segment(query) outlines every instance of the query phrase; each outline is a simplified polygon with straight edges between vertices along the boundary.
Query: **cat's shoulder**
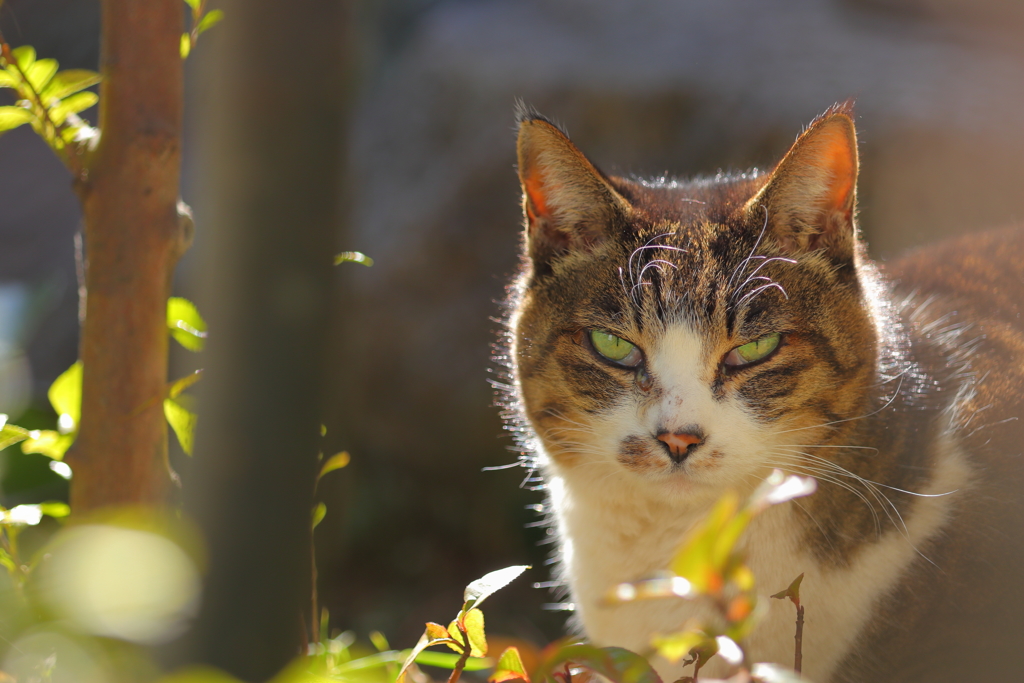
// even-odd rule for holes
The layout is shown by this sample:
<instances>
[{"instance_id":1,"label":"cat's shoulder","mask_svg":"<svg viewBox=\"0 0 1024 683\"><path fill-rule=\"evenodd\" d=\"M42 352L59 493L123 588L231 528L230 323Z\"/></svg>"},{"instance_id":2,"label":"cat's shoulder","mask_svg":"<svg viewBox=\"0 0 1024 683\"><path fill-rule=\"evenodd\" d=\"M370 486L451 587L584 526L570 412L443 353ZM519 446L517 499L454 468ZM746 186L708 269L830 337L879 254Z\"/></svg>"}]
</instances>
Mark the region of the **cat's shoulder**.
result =
<instances>
[{"instance_id":1,"label":"cat's shoulder","mask_svg":"<svg viewBox=\"0 0 1024 683\"><path fill-rule=\"evenodd\" d=\"M918 248L891 262L881 264L882 268L899 291L917 298L937 297L947 300L961 309L960 313L969 315L979 320L999 320L1018 328L1024 326L1024 227L1013 227L965 235Z\"/></svg>"}]
</instances>

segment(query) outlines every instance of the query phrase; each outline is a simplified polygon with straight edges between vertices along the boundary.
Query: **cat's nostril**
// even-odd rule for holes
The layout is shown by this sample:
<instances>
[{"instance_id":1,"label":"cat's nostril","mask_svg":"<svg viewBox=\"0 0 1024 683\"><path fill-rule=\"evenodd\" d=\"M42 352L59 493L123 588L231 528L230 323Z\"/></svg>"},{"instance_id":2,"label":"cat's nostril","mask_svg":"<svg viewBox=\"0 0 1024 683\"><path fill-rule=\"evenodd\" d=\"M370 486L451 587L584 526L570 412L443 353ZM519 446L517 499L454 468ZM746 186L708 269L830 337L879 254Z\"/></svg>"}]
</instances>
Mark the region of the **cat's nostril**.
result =
<instances>
[{"instance_id":1,"label":"cat's nostril","mask_svg":"<svg viewBox=\"0 0 1024 683\"><path fill-rule=\"evenodd\" d=\"M676 462L681 462L690 452L704 441L704 435L698 430L693 431L669 432L661 432L655 437L664 443L668 450L671 458Z\"/></svg>"}]
</instances>

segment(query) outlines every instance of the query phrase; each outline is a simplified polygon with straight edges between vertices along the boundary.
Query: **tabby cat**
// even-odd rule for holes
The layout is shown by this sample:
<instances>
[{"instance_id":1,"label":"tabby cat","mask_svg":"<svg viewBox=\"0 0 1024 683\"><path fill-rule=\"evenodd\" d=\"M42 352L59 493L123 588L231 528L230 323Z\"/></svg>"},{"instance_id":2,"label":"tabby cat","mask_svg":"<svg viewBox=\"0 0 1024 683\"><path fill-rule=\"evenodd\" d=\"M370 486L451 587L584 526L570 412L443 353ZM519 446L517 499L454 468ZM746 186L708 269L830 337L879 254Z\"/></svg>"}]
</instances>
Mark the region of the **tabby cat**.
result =
<instances>
[{"instance_id":1,"label":"tabby cat","mask_svg":"<svg viewBox=\"0 0 1024 683\"><path fill-rule=\"evenodd\" d=\"M773 170L689 181L627 179L603 174L558 127L524 106L519 113L518 162L525 216L523 267L510 292L509 358L514 426L543 474L560 546L560 570L575 605L576 626L594 643L647 651L653 634L674 632L703 609L700 604L668 600L610 606L603 600L613 585L665 570L685 533L727 489L747 494L774 468L819 479L818 493L766 511L749 529L742 544L763 594L779 591L801 572L806 619L803 644L804 674L814 681L939 681L1024 680L1024 549L1022 389L1024 382L1024 234L1012 231L975 235L929 247L889 264L872 263L857 232L857 145L851 105L837 105L811 123ZM766 599L766 616L747 641L749 660L793 663L794 609L789 603ZM666 683L685 673L679 665L653 660ZM723 674L717 657L700 673Z\"/></svg>"}]
</instances>

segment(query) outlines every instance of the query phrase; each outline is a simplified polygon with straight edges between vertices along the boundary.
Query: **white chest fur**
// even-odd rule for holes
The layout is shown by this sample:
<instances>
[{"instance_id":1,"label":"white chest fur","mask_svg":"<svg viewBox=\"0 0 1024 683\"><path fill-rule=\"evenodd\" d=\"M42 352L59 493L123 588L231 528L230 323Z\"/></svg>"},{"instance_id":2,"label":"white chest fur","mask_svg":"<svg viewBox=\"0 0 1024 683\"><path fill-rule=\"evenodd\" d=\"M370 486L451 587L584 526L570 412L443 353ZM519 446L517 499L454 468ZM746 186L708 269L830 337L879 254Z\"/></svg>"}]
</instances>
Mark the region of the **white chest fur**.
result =
<instances>
[{"instance_id":1,"label":"white chest fur","mask_svg":"<svg viewBox=\"0 0 1024 683\"><path fill-rule=\"evenodd\" d=\"M823 567L801 543L804 525L794 518L802 513L791 502L769 510L754 520L743 541L766 615L745 644L750 660L793 664L795 610L790 603L766 598L770 594L783 589L800 573L806 574L800 592L806 611L803 652L805 675L822 683L828 680L876 609L876 605L898 582L909 565L921 556L916 549L943 527L956 496L962 495L970 480L970 470L960 450L950 440L939 447L933 478L903 517L903 524L890 523L880 538L867 539L845 568ZM709 499L685 502L654 500L635 482L617 472L559 472L555 466L548 466L550 494L562 548L562 573L571 588L578 618L587 636L597 645L618 645L640 652L648 652L652 635L680 630L689 619L701 616L702 605L680 600L660 600L609 607L603 597L619 582L636 580L666 568L684 536L713 501ZM657 659L653 663L666 682L682 676L682 668ZM723 663L712 660L704 671L713 676L723 673ZM597 475L602 485L592 486Z\"/></svg>"}]
</instances>

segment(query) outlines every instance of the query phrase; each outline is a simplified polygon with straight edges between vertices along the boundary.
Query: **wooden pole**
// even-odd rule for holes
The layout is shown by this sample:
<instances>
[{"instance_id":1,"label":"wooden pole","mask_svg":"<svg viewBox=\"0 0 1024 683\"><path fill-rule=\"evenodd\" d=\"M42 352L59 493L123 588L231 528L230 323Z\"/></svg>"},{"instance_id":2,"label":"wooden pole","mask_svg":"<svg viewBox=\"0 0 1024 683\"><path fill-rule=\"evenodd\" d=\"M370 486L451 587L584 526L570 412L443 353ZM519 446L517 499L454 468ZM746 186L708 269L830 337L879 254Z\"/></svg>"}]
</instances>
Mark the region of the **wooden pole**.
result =
<instances>
[{"instance_id":1,"label":"wooden pole","mask_svg":"<svg viewBox=\"0 0 1024 683\"><path fill-rule=\"evenodd\" d=\"M182 61L178 52L184 14L180 0L103 0L102 15L100 141L76 187L84 206L87 298L80 353L84 368L81 423L77 440L67 458L74 471L70 495L73 512L80 516L103 506L164 501L170 482L167 464L167 430L160 399L167 379L168 338L165 313L173 270L188 241L177 216L183 99Z\"/></svg>"},{"instance_id":2,"label":"wooden pole","mask_svg":"<svg viewBox=\"0 0 1024 683\"><path fill-rule=\"evenodd\" d=\"M210 97L199 104L202 198L197 204L201 276L196 300L209 325L204 381L199 385L199 418L195 457L190 470L183 473L185 512L199 523L210 550L201 614L168 665L198 662L214 665L245 681L266 681L301 652L310 604L311 564L311 519L328 355L327 332L335 298L333 257L338 239L345 102L346 3L338 0L222 0L226 19L208 34L202 72Z\"/></svg>"}]
</instances>

